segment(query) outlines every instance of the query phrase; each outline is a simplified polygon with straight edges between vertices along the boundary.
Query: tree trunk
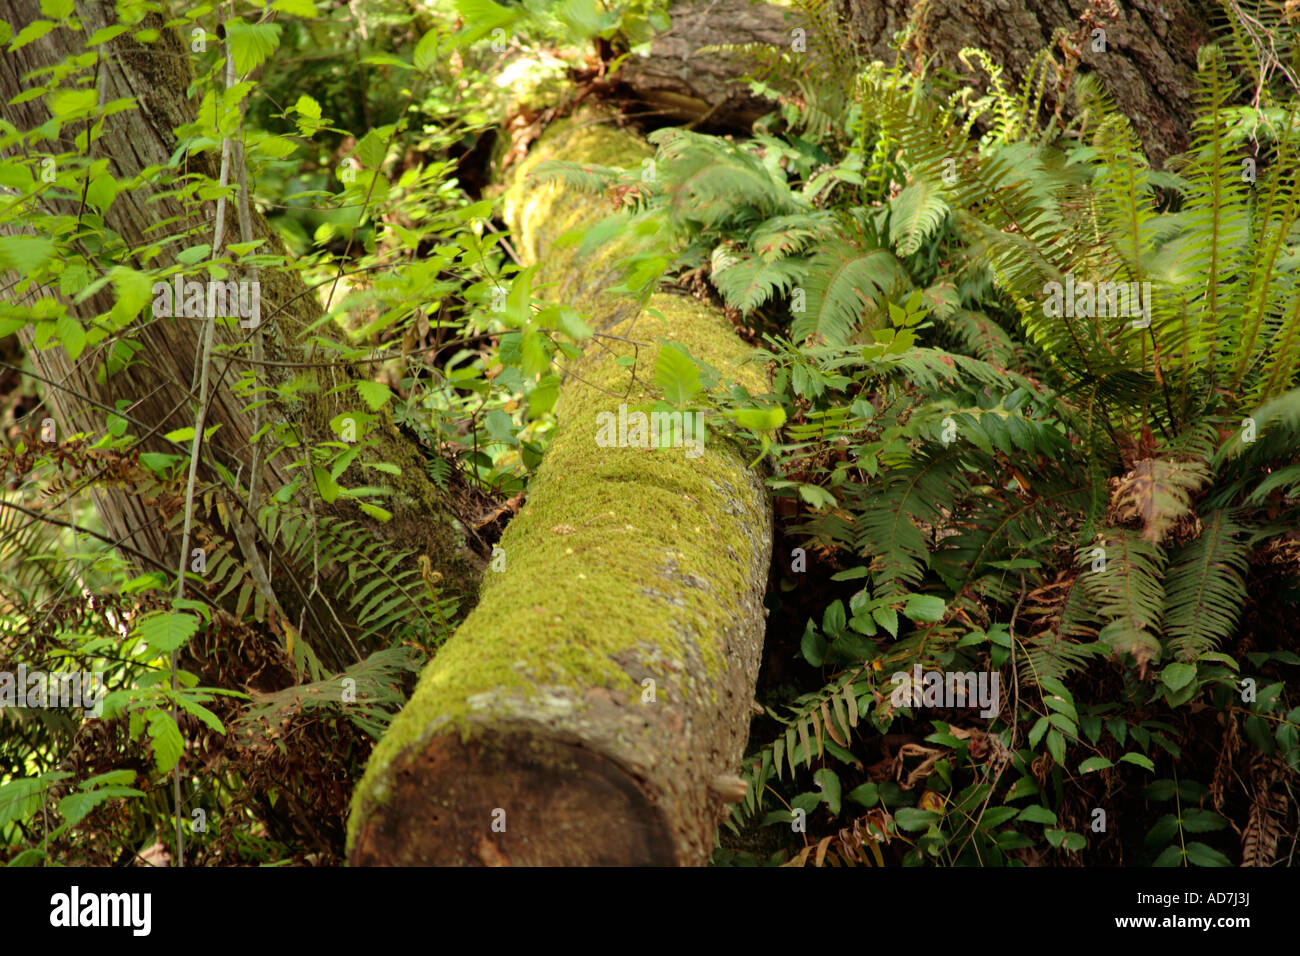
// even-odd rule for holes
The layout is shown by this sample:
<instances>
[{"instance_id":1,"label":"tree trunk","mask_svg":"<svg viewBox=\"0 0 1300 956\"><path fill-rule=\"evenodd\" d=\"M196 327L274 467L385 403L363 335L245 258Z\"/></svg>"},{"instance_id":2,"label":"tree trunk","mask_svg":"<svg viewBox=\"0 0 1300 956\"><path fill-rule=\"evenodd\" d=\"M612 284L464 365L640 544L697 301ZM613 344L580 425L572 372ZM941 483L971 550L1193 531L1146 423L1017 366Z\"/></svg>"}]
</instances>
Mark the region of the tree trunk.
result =
<instances>
[{"instance_id":1,"label":"tree trunk","mask_svg":"<svg viewBox=\"0 0 1300 956\"><path fill-rule=\"evenodd\" d=\"M59 438L78 432L101 433L107 407L127 399L132 433L145 436L140 451L189 452L160 436L194 423L195 373L203 322L187 318L150 319L148 310L123 333L142 345L134 364L103 380L105 350L91 347L74 363L60 346L38 351L25 336L28 353L45 383L44 396L55 412ZM168 169L178 145L174 130L195 120L195 102L186 97L192 77L190 46L153 14L138 26L159 29L159 40L145 47L126 34L98 46L100 103L134 96L139 106L107 117L91 158L107 158L111 175L123 182L150 168ZM394 519L374 532L428 555L450 593L472 598L484 564L465 543L466 533L443 494L428 480L419 450L397 432L389 417L381 416L377 429L383 458L403 469L395 484ZM137 270L157 273L177 264L175 253L186 246L212 241L215 203L183 203L174 195L160 195L156 177L145 176L140 183L120 192L104 216L103 236L118 235L127 248L137 250L169 235L178 237L146 265L130 262ZM296 373L289 363L312 360L297 343L300 331L320 314L316 296L291 269L263 269L260 276L261 333L270 365L252 371L274 385ZM214 386L206 427L221 426L205 445L201 480L219 480L210 465L218 461L247 487L252 463L253 414L230 386L250 368L242 359L219 351L211 369ZM170 569L178 568L180 537L154 505L129 489L96 488L95 501L108 535L148 559ZM79 4L80 33L62 25L35 42L0 57L0 100L6 102L31 85L27 75L82 53L87 36L116 21L110 3ZM263 421L288 421L305 442L337 441L327 422L352 407L364 412L354 391L329 396L328 389L355 376L342 364L318 371L321 387L293 404L265 408ZM275 573L275 591L291 613L306 604L302 570L275 565L263 540L264 558ZM294 455L283 453L259 460L260 482L265 496L273 495L295 478L288 468ZM21 130L33 129L50 119L44 96L5 108L5 119ZM110 311L115 300L112 286L105 287L71 310L82 320ZM220 151L185 152L184 167L217 179ZM16 28L41 18L39 0L13 0L17 7L5 15ZM262 251L285 252L277 236L254 206L251 218L254 237L268 240ZM45 205L75 217L85 212L78 196L49 192ZM217 323L215 344L228 347L251 333ZM318 512L358 518L355 508L340 497L332 508L318 502ZM241 241L233 199L227 206L226 242ZM229 514L240 514L232 493L225 504ZM54 289L38 289L28 295L59 296ZM326 628L331 615L321 613L317 625ZM35 148L60 149L37 142Z\"/></svg>"},{"instance_id":2,"label":"tree trunk","mask_svg":"<svg viewBox=\"0 0 1300 956\"><path fill-rule=\"evenodd\" d=\"M824 54L829 47L822 34L832 28L855 38L865 56L892 64L896 55L889 45L895 33L914 23L919 28L904 53L914 65L934 56L930 69L941 67L965 77L971 72L957 56L964 47L978 46L1005 68L1008 85L1018 84L1035 54L1051 46L1058 63L1077 58L1080 72L1096 72L1122 112L1129 117L1154 164L1188 147L1197 48L1211 39L1212 10L1204 0L1149 0L1113 5L1113 15L1102 14L1096 0L956 0L940 5L927 0L829 0L824 28L804 17L797 9L741 0L693 0L672 6L672 29L654 40L649 58L630 57L617 76L644 102L674 118L743 129L774 106L753 96L738 78L754 67L742 58L696 51L710 45L765 43L794 53L795 29L804 29L803 46L812 55ZM1059 92L1049 88L1044 102L1048 114L1059 105ZM1105 50L1094 50L1093 29L1105 29ZM1054 45L1053 34L1059 28L1068 35L1063 46ZM986 87L988 78L981 74L976 81ZM1063 102L1063 113L1069 115L1072 104ZM828 61L827 70L841 67Z\"/></svg>"},{"instance_id":3,"label":"tree trunk","mask_svg":"<svg viewBox=\"0 0 1300 956\"><path fill-rule=\"evenodd\" d=\"M593 343L561 388L558 430L531 485L527 504L504 532L499 563L486 575L478 606L426 670L412 698L376 749L354 799L349 828L350 861L356 864L558 865L563 864L702 864L707 861L729 783L744 751L764 629L763 597L770 559L772 520L765 488L740 451L721 439L709 440L699 458L680 448L598 447L598 415L652 399L643 386L658 349L609 338ZM580 119L550 129L518 173L508 211L524 258L542 263L536 282L557 281L560 301L594 303L598 328L624 314L597 290L609 277L610 251L596 261L576 261L574 248L555 248L554 239L568 227L599 217L598 200L522 178L543 157L636 166L645 151L626 134ZM668 324L620 319L610 333L648 341L662 334L715 366L734 370L748 351L721 316L693 300L660 294L649 300ZM738 373L752 392L767 390L760 374ZM616 360L619 354L636 355L637 381Z\"/></svg>"}]
</instances>

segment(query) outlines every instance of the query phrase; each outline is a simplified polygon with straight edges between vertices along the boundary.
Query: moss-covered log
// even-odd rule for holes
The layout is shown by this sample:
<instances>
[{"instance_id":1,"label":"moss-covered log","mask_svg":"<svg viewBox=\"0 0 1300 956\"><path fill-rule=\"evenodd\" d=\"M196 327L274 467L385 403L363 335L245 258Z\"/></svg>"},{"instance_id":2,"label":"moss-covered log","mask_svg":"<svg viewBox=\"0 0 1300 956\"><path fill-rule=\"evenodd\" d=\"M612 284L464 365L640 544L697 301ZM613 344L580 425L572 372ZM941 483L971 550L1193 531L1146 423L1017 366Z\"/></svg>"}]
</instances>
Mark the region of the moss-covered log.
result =
<instances>
[{"instance_id":1,"label":"moss-covered log","mask_svg":"<svg viewBox=\"0 0 1300 956\"><path fill-rule=\"evenodd\" d=\"M501 538L505 568L487 572L478 606L424 672L413 697L376 749L353 801L348 852L354 864L704 864L745 744L764 628L763 592L770 559L772 514L762 481L739 451L721 440L707 440L698 458L679 448L598 447L597 415L653 398L639 385L626 397L630 373L615 360L633 346L606 338L609 348L591 347L561 388L557 432L529 489L528 501ZM627 134L588 122L549 131L518 175L508 211L525 257L541 263L537 282L557 282L547 297L582 303L615 335L630 331L614 300L598 290L609 279L609 255L585 262L552 243L566 228L599 215L599 201L521 177L541 157L637 164L644 148ZM690 299L658 294L650 303L668 322L641 317L636 338L676 340L713 365L748 377L751 391L763 388L758 372L735 372L747 350L717 313ZM641 347L637 359L645 381L656 349Z\"/></svg>"}]
</instances>

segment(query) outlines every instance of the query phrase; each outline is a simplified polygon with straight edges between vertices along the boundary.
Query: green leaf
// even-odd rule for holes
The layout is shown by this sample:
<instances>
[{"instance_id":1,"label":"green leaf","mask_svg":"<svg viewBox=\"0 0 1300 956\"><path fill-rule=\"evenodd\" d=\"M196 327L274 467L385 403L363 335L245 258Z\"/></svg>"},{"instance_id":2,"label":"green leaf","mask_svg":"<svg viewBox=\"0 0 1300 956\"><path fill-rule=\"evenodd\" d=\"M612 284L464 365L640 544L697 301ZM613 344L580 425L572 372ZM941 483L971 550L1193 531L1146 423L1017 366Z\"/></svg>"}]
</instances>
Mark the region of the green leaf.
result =
<instances>
[{"instance_id":1,"label":"green leaf","mask_svg":"<svg viewBox=\"0 0 1300 956\"><path fill-rule=\"evenodd\" d=\"M822 632L833 638L842 633L846 625L846 615L842 602L837 599L824 610L822 625Z\"/></svg>"},{"instance_id":2,"label":"green leaf","mask_svg":"<svg viewBox=\"0 0 1300 956\"><path fill-rule=\"evenodd\" d=\"M4 827L11 823L27 821L41 806L41 795L50 784L71 776L70 772L53 772L36 777L20 778L0 784L0 827Z\"/></svg>"},{"instance_id":3,"label":"green leaf","mask_svg":"<svg viewBox=\"0 0 1300 956\"><path fill-rule=\"evenodd\" d=\"M1058 821L1055 813L1049 809L1037 804L1030 804L1020 811L1018 819L1023 821L1051 825L1055 825Z\"/></svg>"},{"instance_id":4,"label":"green leaf","mask_svg":"<svg viewBox=\"0 0 1300 956\"><path fill-rule=\"evenodd\" d=\"M34 21L23 28L10 44L9 49L11 53L43 37L51 31L56 25L54 21L42 19Z\"/></svg>"},{"instance_id":5,"label":"green leaf","mask_svg":"<svg viewBox=\"0 0 1300 956\"><path fill-rule=\"evenodd\" d=\"M316 17L316 11L313 0L275 0L271 7L277 11L304 18L311 19Z\"/></svg>"},{"instance_id":6,"label":"green leaf","mask_svg":"<svg viewBox=\"0 0 1300 956\"><path fill-rule=\"evenodd\" d=\"M307 94L301 94L292 109L297 115L296 121L300 134L306 137L312 137L322 126L322 112L319 103Z\"/></svg>"},{"instance_id":7,"label":"green leaf","mask_svg":"<svg viewBox=\"0 0 1300 956\"><path fill-rule=\"evenodd\" d=\"M98 95L95 89L61 89L53 92L49 97L49 105L51 113L57 118L62 119L71 118L94 111L98 101Z\"/></svg>"},{"instance_id":8,"label":"green leaf","mask_svg":"<svg viewBox=\"0 0 1300 956\"><path fill-rule=\"evenodd\" d=\"M322 500L327 503L333 502L338 497L342 490L335 480L328 471L320 466L313 465L312 470L315 483Z\"/></svg>"},{"instance_id":9,"label":"green leaf","mask_svg":"<svg viewBox=\"0 0 1300 956\"><path fill-rule=\"evenodd\" d=\"M845 795L846 799L863 807L868 808L875 806L879 799L878 784L869 782L855 788Z\"/></svg>"},{"instance_id":10,"label":"green leaf","mask_svg":"<svg viewBox=\"0 0 1300 956\"><path fill-rule=\"evenodd\" d=\"M1172 867L1181 866L1183 861L1183 854L1181 849L1177 844L1166 848L1153 863L1153 867Z\"/></svg>"},{"instance_id":11,"label":"green leaf","mask_svg":"<svg viewBox=\"0 0 1300 956\"><path fill-rule=\"evenodd\" d=\"M367 380L363 380L356 383L358 393L372 411L377 411L385 406L392 399L392 393L386 384Z\"/></svg>"},{"instance_id":12,"label":"green leaf","mask_svg":"<svg viewBox=\"0 0 1300 956\"><path fill-rule=\"evenodd\" d=\"M831 493L817 485L807 484L800 484L798 489L801 498L814 508L827 507L834 507L837 503L836 498Z\"/></svg>"},{"instance_id":13,"label":"green leaf","mask_svg":"<svg viewBox=\"0 0 1300 956\"><path fill-rule=\"evenodd\" d=\"M41 0L40 7L42 15L55 20L61 20L71 15L74 11L75 4L73 0Z\"/></svg>"},{"instance_id":14,"label":"green leaf","mask_svg":"<svg viewBox=\"0 0 1300 956\"><path fill-rule=\"evenodd\" d=\"M75 361L83 351L87 343L86 333L78 321L73 317L65 312L57 317L55 321L58 339L70 359Z\"/></svg>"},{"instance_id":15,"label":"green leaf","mask_svg":"<svg viewBox=\"0 0 1300 956\"><path fill-rule=\"evenodd\" d=\"M1200 842L1188 842L1186 846L1186 855L1189 863L1204 867L1232 867L1232 863L1226 855Z\"/></svg>"},{"instance_id":16,"label":"green leaf","mask_svg":"<svg viewBox=\"0 0 1300 956\"><path fill-rule=\"evenodd\" d=\"M218 734L225 734L226 732L219 718L208 709L184 694L179 694L178 698L181 708L200 719L205 725Z\"/></svg>"},{"instance_id":17,"label":"green leaf","mask_svg":"<svg viewBox=\"0 0 1300 956\"><path fill-rule=\"evenodd\" d=\"M241 18L237 17L225 22L227 42L236 71L242 78L259 66L278 48L280 41L280 25L269 22L248 24Z\"/></svg>"},{"instance_id":18,"label":"green leaf","mask_svg":"<svg viewBox=\"0 0 1300 956\"><path fill-rule=\"evenodd\" d=\"M116 295L116 299L109 319L116 328L123 328L140 315L145 305L152 299L152 283L150 277L126 266L116 266L110 274Z\"/></svg>"},{"instance_id":19,"label":"green leaf","mask_svg":"<svg viewBox=\"0 0 1300 956\"><path fill-rule=\"evenodd\" d=\"M200 620L191 614L167 611L155 611L141 619L135 628L135 634L146 642L147 649L153 655L169 654L186 644L198 630Z\"/></svg>"},{"instance_id":20,"label":"green leaf","mask_svg":"<svg viewBox=\"0 0 1300 956\"><path fill-rule=\"evenodd\" d=\"M1112 762L1107 758L1099 756L1095 756L1084 760L1079 765L1078 772L1082 774L1108 768L1113 766Z\"/></svg>"},{"instance_id":21,"label":"green leaf","mask_svg":"<svg viewBox=\"0 0 1300 956\"><path fill-rule=\"evenodd\" d=\"M938 812L903 807L895 811L894 818L900 828L907 831L918 831L925 830L942 818Z\"/></svg>"},{"instance_id":22,"label":"green leaf","mask_svg":"<svg viewBox=\"0 0 1300 956\"><path fill-rule=\"evenodd\" d=\"M814 782L821 788L823 799L833 815L839 815L841 807L841 784L838 777L833 770L823 768L814 773Z\"/></svg>"},{"instance_id":23,"label":"green leaf","mask_svg":"<svg viewBox=\"0 0 1300 956\"><path fill-rule=\"evenodd\" d=\"M807 625L801 641L801 652L808 663L815 667L820 667L824 662L827 643L817 632L814 623L810 620Z\"/></svg>"},{"instance_id":24,"label":"green leaf","mask_svg":"<svg viewBox=\"0 0 1300 956\"><path fill-rule=\"evenodd\" d=\"M883 249L863 249L838 239L823 246L809 263L805 311L795 314L791 327L792 335L798 342L814 334L821 335L827 345L840 346L847 344L853 332L857 329L868 298L875 299L885 290L906 280L893 254Z\"/></svg>"},{"instance_id":25,"label":"green leaf","mask_svg":"<svg viewBox=\"0 0 1300 956\"><path fill-rule=\"evenodd\" d=\"M946 604L942 598L930 595L911 594L908 598L903 609L903 614L914 622L936 622L941 620L946 612Z\"/></svg>"},{"instance_id":26,"label":"green leaf","mask_svg":"<svg viewBox=\"0 0 1300 956\"><path fill-rule=\"evenodd\" d=\"M1197 808L1187 808L1183 810L1182 821L1183 829L1189 832L1211 832L1221 830L1227 827L1227 820L1219 814L1213 811Z\"/></svg>"},{"instance_id":27,"label":"green leaf","mask_svg":"<svg viewBox=\"0 0 1300 956\"><path fill-rule=\"evenodd\" d=\"M359 503L358 507L364 513L381 522L387 522L392 519L393 514L385 509L376 505L365 503Z\"/></svg>"},{"instance_id":28,"label":"green leaf","mask_svg":"<svg viewBox=\"0 0 1300 956\"><path fill-rule=\"evenodd\" d=\"M417 44L413 56L413 64L416 70L422 73L427 73L440 64L439 49L439 29L435 26L425 33Z\"/></svg>"},{"instance_id":29,"label":"green leaf","mask_svg":"<svg viewBox=\"0 0 1300 956\"><path fill-rule=\"evenodd\" d=\"M1153 762L1147 757L1141 754L1135 753L1127 753L1119 758L1119 762L1126 762L1143 768L1154 773L1155 768Z\"/></svg>"},{"instance_id":30,"label":"green leaf","mask_svg":"<svg viewBox=\"0 0 1300 956\"><path fill-rule=\"evenodd\" d=\"M806 263L796 259L780 259L773 261L765 261L756 258L734 264L711 275L711 281L729 305L747 314L771 299L775 293L788 294L803 277L806 267Z\"/></svg>"},{"instance_id":31,"label":"green leaf","mask_svg":"<svg viewBox=\"0 0 1300 956\"><path fill-rule=\"evenodd\" d=\"M524 375L531 379L536 380L550 369L551 354L549 349L550 341L544 333L536 329L530 329L523 334L521 342L521 353L520 368Z\"/></svg>"},{"instance_id":32,"label":"green leaf","mask_svg":"<svg viewBox=\"0 0 1300 956\"><path fill-rule=\"evenodd\" d=\"M897 612L893 608L887 607L880 607L872 609L871 614L872 620L890 633L893 637L897 638L899 625Z\"/></svg>"},{"instance_id":33,"label":"green leaf","mask_svg":"<svg viewBox=\"0 0 1300 956\"><path fill-rule=\"evenodd\" d=\"M916 179L890 201L890 237L899 254L905 256L914 254L920 247L942 224L949 208L943 199L938 187L923 179Z\"/></svg>"},{"instance_id":34,"label":"green leaf","mask_svg":"<svg viewBox=\"0 0 1300 956\"><path fill-rule=\"evenodd\" d=\"M111 799L130 796L143 796L142 791L124 786L104 786L84 792L71 793L59 801L59 811L69 826L76 826L97 806Z\"/></svg>"},{"instance_id":35,"label":"green leaf","mask_svg":"<svg viewBox=\"0 0 1300 956\"><path fill-rule=\"evenodd\" d=\"M1195 665L1184 663L1172 663L1165 666L1161 672L1161 680L1171 691L1177 691L1185 687L1196 677L1197 669Z\"/></svg>"},{"instance_id":36,"label":"green leaf","mask_svg":"<svg viewBox=\"0 0 1300 956\"><path fill-rule=\"evenodd\" d=\"M773 406L768 408L747 408L735 410L734 415L736 421L739 426L757 432L767 431L778 428L786 422L786 415L784 409L780 406Z\"/></svg>"},{"instance_id":37,"label":"green leaf","mask_svg":"<svg viewBox=\"0 0 1300 956\"><path fill-rule=\"evenodd\" d=\"M176 723L166 711L156 710L151 713L148 725L148 733L152 742L157 768L162 774L170 771L178 762L184 751L184 741Z\"/></svg>"},{"instance_id":38,"label":"green leaf","mask_svg":"<svg viewBox=\"0 0 1300 956\"><path fill-rule=\"evenodd\" d=\"M581 341L588 339L593 335L593 331L575 310L563 306L559 311L558 320L559 329L574 340Z\"/></svg>"},{"instance_id":39,"label":"green leaf","mask_svg":"<svg viewBox=\"0 0 1300 956\"><path fill-rule=\"evenodd\" d=\"M209 254L211 250L210 244L206 243L202 243L189 247L177 253L175 258L180 262L188 265L192 265L204 260Z\"/></svg>"},{"instance_id":40,"label":"green leaf","mask_svg":"<svg viewBox=\"0 0 1300 956\"><path fill-rule=\"evenodd\" d=\"M654 382L663 390L665 401L679 408L689 404L702 388L699 369L684 348L676 343L665 342L660 349L655 363Z\"/></svg>"},{"instance_id":41,"label":"green leaf","mask_svg":"<svg viewBox=\"0 0 1300 956\"><path fill-rule=\"evenodd\" d=\"M17 235L13 236L0 236L0 267L14 270L24 275L32 275L57 253L57 245L51 240L34 236Z\"/></svg>"}]
</instances>

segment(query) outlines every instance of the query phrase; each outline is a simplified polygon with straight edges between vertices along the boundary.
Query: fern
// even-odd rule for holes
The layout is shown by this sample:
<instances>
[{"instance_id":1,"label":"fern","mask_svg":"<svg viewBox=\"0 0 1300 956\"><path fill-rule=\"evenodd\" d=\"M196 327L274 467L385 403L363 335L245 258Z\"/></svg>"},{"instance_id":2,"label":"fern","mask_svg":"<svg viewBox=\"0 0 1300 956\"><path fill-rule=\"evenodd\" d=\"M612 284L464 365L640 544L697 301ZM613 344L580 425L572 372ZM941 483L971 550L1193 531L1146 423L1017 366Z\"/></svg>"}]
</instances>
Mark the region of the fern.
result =
<instances>
[{"instance_id":1,"label":"fern","mask_svg":"<svg viewBox=\"0 0 1300 956\"><path fill-rule=\"evenodd\" d=\"M1165 608L1166 650L1173 659L1190 662L1218 646L1232 635L1246 595L1244 581L1246 549L1242 536L1245 529L1233 521L1227 510L1217 510L1203 518L1200 536L1173 552L1165 579Z\"/></svg>"},{"instance_id":2,"label":"fern","mask_svg":"<svg viewBox=\"0 0 1300 956\"><path fill-rule=\"evenodd\" d=\"M783 259L767 262L757 259L751 259L712 273L712 282L729 305L747 314L767 302L777 293L787 293L804 278L806 263L799 259Z\"/></svg>"},{"instance_id":3,"label":"fern","mask_svg":"<svg viewBox=\"0 0 1300 956\"><path fill-rule=\"evenodd\" d=\"M863 314L877 298L909 284L895 257L889 251L842 239L837 239L820 246L808 265L806 309L794 315L790 330L797 341L816 335L829 345L845 345L860 325Z\"/></svg>"},{"instance_id":4,"label":"fern","mask_svg":"<svg viewBox=\"0 0 1300 956\"><path fill-rule=\"evenodd\" d=\"M899 254L905 256L914 254L928 238L937 232L948 215L949 209L940 191L924 179L915 179L890 202L890 238Z\"/></svg>"},{"instance_id":5,"label":"fern","mask_svg":"<svg viewBox=\"0 0 1300 956\"><path fill-rule=\"evenodd\" d=\"M1099 635L1100 640L1118 654L1132 654L1144 670L1146 663L1160 658L1161 645L1158 637L1165 600L1165 589L1160 576L1167 559L1160 548L1137 533L1112 529L1102 543L1105 562L1104 570L1086 570L1085 587L1097 606L1100 617L1105 623ZM1081 550L1081 560L1089 566L1094 559L1091 547Z\"/></svg>"}]
</instances>

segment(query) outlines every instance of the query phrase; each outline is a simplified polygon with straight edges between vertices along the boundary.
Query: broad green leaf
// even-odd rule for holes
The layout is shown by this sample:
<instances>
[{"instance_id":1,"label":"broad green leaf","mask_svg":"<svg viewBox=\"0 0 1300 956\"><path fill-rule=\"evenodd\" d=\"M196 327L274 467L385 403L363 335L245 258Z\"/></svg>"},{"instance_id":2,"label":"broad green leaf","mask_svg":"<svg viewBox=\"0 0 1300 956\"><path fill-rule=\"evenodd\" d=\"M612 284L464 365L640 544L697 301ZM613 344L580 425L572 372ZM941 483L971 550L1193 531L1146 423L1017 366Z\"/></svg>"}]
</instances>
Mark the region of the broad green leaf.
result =
<instances>
[{"instance_id":1,"label":"broad green leaf","mask_svg":"<svg viewBox=\"0 0 1300 956\"><path fill-rule=\"evenodd\" d=\"M278 48L280 41L280 24L268 22L252 24L247 23L241 18L237 17L225 22L228 45L236 71L242 78L262 64Z\"/></svg>"},{"instance_id":2,"label":"broad green leaf","mask_svg":"<svg viewBox=\"0 0 1300 956\"><path fill-rule=\"evenodd\" d=\"M1155 770L1153 762L1147 757L1141 754L1135 753L1127 753L1119 758L1119 762L1125 762L1133 764L1152 772Z\"/></svg>"},{"instance_id":3,"label":"broad green leaf","mask_svg":"<svg viewBox=\"0 0 1300 956\"><path fill-rule=\"evenodd\" d=\"M768 431L780 427L786 420L785 410L780 406L773 406L768 408L753 408L737 409L734 414L737 425L757 432Z\"/></svg>"},{"instance_id":4,"label":"broad green leaf","mask_svg":"<svg viewBox=\"0 0 1300 956\"><path fill-rule=\"evenodd\" d=\"M54 21L41 19L34 21L23 28L10 44L9 51L13 52L43 37L51 31L56 25Z\"/></svg>"},{"instance_id":5,"label":"broad green leaf","mask_svg":"<svg viewBox=\"0 0 1300 956\"><path fill-rule=\"evenodd\" d=\"M319 466L313 465L312 471L316 486L322 500L327 503L333 502L338 497L342 490L335 480L326 469Z\"/></svg>"},{"instance_id":6,"label":"broad green leaf","mask_svg":"<svg viewBox=\"0 0 1300 956\"><path fill-rule=\"evenodd\" d=\"M841 808L841 783L835 772L829 769L824 768L814 772L814 782L820 787L824 801L832 814L838 816Z\"/></svg>"},{"instance_id":7,"label":"broad green leaf","mask_svg":"<svg viewBox=\"0 0 1300 956\"><path fill-rule=\"evenodd\" d=\"M157 768L162 773L168 772L176 765L184 751L184 741L176 723L166 711L157 710L152 712L148 725L148 733L152 742Z\"/></svg>"},{"instance_id":8,"label":"broad green leaf","mask_svg":"<svg viewBox=\"0 0 1300 956\"><path fill-rule=\"evenodd\" d=\"M665 401L679 408L689 404L702 388L699 369L684 348L675 343L667 342L660 349L656 360L654 376L655 384L663 389Z\"/></svg>"},{"instance_id":9,"label":"broad green leaf","mask_svg":"<svg viewBox=\"0 0 1300 956\"><path fill-rule=\"evenodd\" d=\"M300 95L293 108L293 112L297 114L296 121L300 134L307 138L313 136L323 125L321 121L322 115L321 107L317 101L307 94Z\"/></svg>"},{"instance_id":10,"label":"broad green leaf","mask_svg":"<svg viewBox=\"0 0 1300 956\"><path fill-rule=\"evenodd\" d=\"M24 275L30 275L34 273L57 253L57 245L51 240L37 236L15 235L13 236L0 236L0 268L14 270Z\"/></svg>"},{"instance_id":11,"label":"broad green leaf","mask_svg":"<svg viewBox=\"0 0 1300 956\"><path fill-rule=\"evenodd\" d=\"M941 620L946 611L946 605L943 599L937 596L913 594L908 597L903 609L903 614L914 622L936 622Z\"/></svg>"},{"instance_id":12,"label":"broad green leaf","mask_svg":"<svg viewBox=\"0 0 1300 956\"><path fill-rule=\"evenodd\" d=\"M1191 864L1203 867L1229 867L1233 865L1229 858L1221 852L1199 842L1190 842L1186 844L1186 858Z\"/></svg>"},{"instance_id":13,"label":"broad green leaf","mask_svg":"<svg viewBox=\"0 0 1300 956\"><path fill-rule=\"evenodd\" d=\"M60 89L52 93L49 98L49 104L51 112L56 118L62 119L69 118L93 111L97 105L98 95L94 89Z\"/></svg>"},{"instance_id":14,"label":"broad green leaf","mask_svg":"<svg viewBox=\"0 0 1300 956\"><path fill-rule=\"evenodd\" d=\"M1037 804L1030 804L1020 811L1018 819L1027 822L1053 825L1057 824L1057 815L1049 809Z\"/></svg>"},{"instance_id":15,"label":"broad green leaf","mask_svg":"<svg viewBox=\"0 0 1300 956\"><path fill-rule=\"evenodd\" d=\"M1165 666L1161 672L1161 680L1171 691L1177 691L1185 687L1196 677L1197 669L1195 665L1186 663L1172 663Z\"/></svg>"},{"instance_id":16,"label":"broad green leaf","mask_svg":"<svg viewBox=\"0 0 1300 956\"><path fill-rule=\"evenodd\" d=\"M439 29L435 26L425 33L416 46L413 57L414 68L422 73L428 73L440 63L439 50Z\"/></svg>"},{"instance_id":17,"label":"broad green leaf","mask_svg":"<svg viewBox=\"0 0 1300 956\"><path fill-rule=\"evenodd\" d=\"M145 641L148 649L154 655L167 654L184 646L197 631L200 623L197 617L190 614L170 611L157 611L151 613L139 621L135 630L136 635Z\"/></svg>"},{"instance_id":18,"label":"broad green leaf","mask_svg":"<svg viewBox=\"0 0 1300 956\"><path fill-rule=\"evenodd\" d=\"M366 380L356 382L356 387L359 394L368 407L373 411L377 411L385 406L392 399L392 394L388 386L382 383Z\"/></svg>"},{"instance_id":19,"label":"broad green leaf","mask_svg":"<svg viewBox=\"0 0 1300 956\"><path fill-rule=\"evenodd\" d=\"M894 815L895 820L900 828L907 831L919 831L928 829L931 825L938 822L941 818L937 812L904 807L897 810Z\"/></svg>"},{"instance_id":20,"label":"broad green leaf","mask_svg":"<svg viewBox=\"0 0 1300 956\"><path fill-rule=\"evenodd\" d=\"M85 331L77 320L69 314L65 313L56 318L55 324L59 341L70 359L75 361L80 355L86 346L87 340Z\"/></svg>"}]
</instances>

